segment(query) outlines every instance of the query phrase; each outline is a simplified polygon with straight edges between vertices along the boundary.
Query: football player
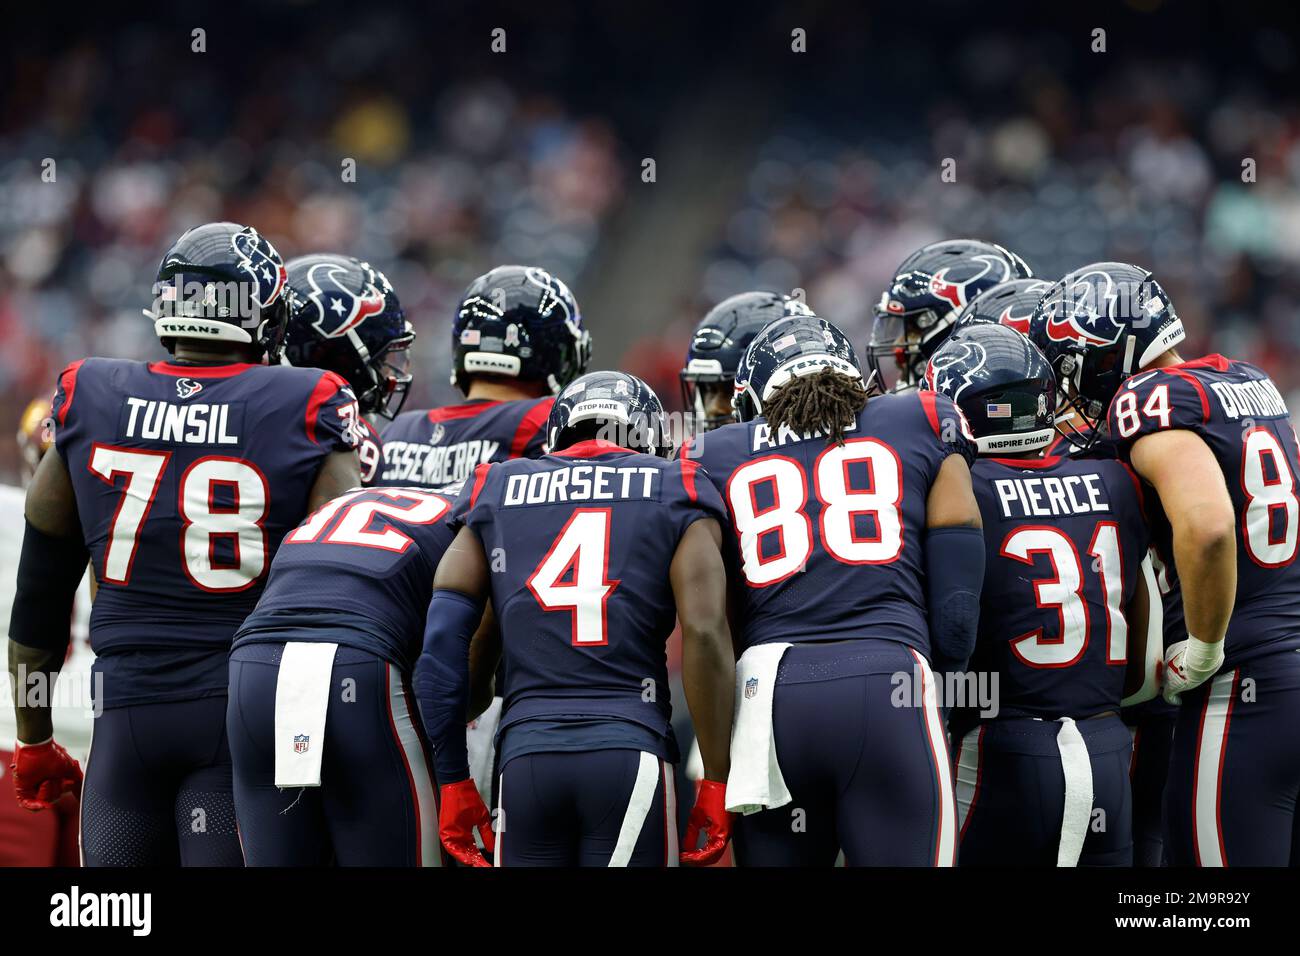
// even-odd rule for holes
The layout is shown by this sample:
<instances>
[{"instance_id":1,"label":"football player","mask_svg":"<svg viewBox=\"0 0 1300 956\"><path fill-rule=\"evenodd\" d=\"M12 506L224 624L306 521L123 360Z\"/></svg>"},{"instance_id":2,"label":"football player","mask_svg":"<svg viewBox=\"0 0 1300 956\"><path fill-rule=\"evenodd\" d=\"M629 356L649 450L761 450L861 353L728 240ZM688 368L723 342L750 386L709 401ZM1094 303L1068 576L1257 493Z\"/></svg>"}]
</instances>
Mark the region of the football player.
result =
<instances>
[{"instance_id":1,"label":"football player","mask_svg":"<svg viewBox=\"0 0 1300 956\"><path fill-rule=\"evenodd\" d=\"M1118 452L1153 489L1164 518L1155 529L1160 552L1174 558L1165 567L1180 583L1187 638L1166 649L1164 697L1180 705L1166 792L1167 856L1172 865L1286 865L1300 860L1296 838L1296 796L1300 789L1300 742L1291 731L1300 716L1300 568L1295 561L1300 519L1295 477L1300 465L1290 413L1275 384L1256 366L1215 355L1186 362L1177 351L1185 332L1167 294L1147 270L1130 264L1106 262L1088 265L1061 279L1043 299L1031 331L1056 370L1059 385L1080 419L1095 429L1103 423Z\"/></svg>"},{"instance_id":2,"label":"football player","mask_svg":"<svg viewBox=\"0 0 1300 956\"><path fill-rule=\"evenodd\" d=\"M409 678L417 654L435 569L453 535L445 520L453 500L423 489L384 488L352 491L330 501L285 538L258 606L236 634L231 656L228 731L234 765L235 801L246 862L251 866L340 864L382 866L440 865L435 788L423 733L412 705Z\"/></svg>"},{"instance_id":3,"label":"football player","mask_svg":"<svg viewBox=\"0 0 1300 956\"><path fill-rule=\"evenodd\" d=\"M443 846L461 862L486 865L471 837L474 829L491 849L488 814L468 775L463 723L472 686L476 699L498 656L504 660L507 693L501 723L495 861L500 866L672 866L679 862L672 767L679 757L671 728L665 643L678 617L683 635L683 681L706 769L679 858L686 863L711 863L724 852L731 822L723 807L733 700L733 659L726 617L726 576L720 546L724 509L716 492L690 460L666 461L662 405L651 389L636 377L618 372L596 372L577 379L559 395L547 425L550 453L541 459L480 465L458 500L453 519L460 531L439 567L415 682L423 718L437 756ZM500 619L499 643L472 649L470 639L489 594ZM473 643L492 642L498 632L482 632Z\"/></svg>"},{"instance_id":4,"label":"football player","mask_svg":"<svg viewBox=\"0 0 1300 956\"><path fill-rule=\"evenodd\" d=\"M199 226L180 237L162 259L149 316L170 360L149 363L97 358L75 362L61 373L53 405L56 448L42 459L26 496L26 526L10 629L9 664L16 685L52 684L64 659L73 597L90 556L98 583L91 623L97 713L82 799L81 840L85 865L241 865L242 859L236 832L225 718L229 646L235 630L257 601L271 559L283 536L311 510L358 483L355 397L342 379L328 371L261 365L280 358L286 319L283 263L273 247L252 228L225 222ZM15 777L20 799L41 807L76 787L82 771L52 736L49 707L40 697L19 694Z\"/></svg>"},{"instance_id":5,"label":"football player","mask_svg":"<svg viewBox=\"0 0 1300 956\"><path fill-rule=\"evenodd\" d=\"M1140 867L1158 867L1164 864L1164 796L1177 708L1157 695L1153 698L1123 707L1120 717L1129 728L1133 746L1129 772L1132 792L1133 864ZM1047 457L1114 458L1116 453L1105 431L1096 432L1076 412L1070 402L1058 388L1056 398L1056 436L1046 452ZM1161 597L1162 646L1170 646L1186 639L1181 596L1176 578L1166 571L1167 556L1162 558L1153 542L1147 554ZM1041 323L1043 315L1034 313L1026 323L1015 322L1011 326L1028 335L1030 323ZM1033 313L1037 306L1025 302L1023 306ZM1043 295L1052 288L1050 283L1043 283ZM1018 305L1011 313L1024 314ZM977 308L983 296L973 304Z\"/></svg>"},{"instance_id":6,"label":"football player","mask_svg":"<svg viewBox=\"0 0 1300 956\"><path fill-rule=\"evenodd\" d=\"M867 351L868 366L879 384L899 392L916 388L923 375L926 362L951 331L958 314L981 293L1009 280L1031 278L1033 273L1021 257L999 245L979 240L963 239L937 242L922 247L903 260L875 308L875 316Z\"/></svg>"},{"instance_id":7,"label":"football player","mask_svg":"<svg viewBox=\"0 0 1300 956\"><path fill-rule=\"evenodd\" d=\"M416 334L386 276L366 262L336 254L311 254L288 261L286 291L289 314L284 353L291 365L331 370L344 379L354 391L363 417L359 421L361 443L358 447L362 481L366 486L376 481L382 462L382 442L370 419L376 416L392 421L404 403L413 377L409 371L410 349Z\"/></svg>"},{"instance_id":8,"label":"football player","mask_svg":"<svg viewBox=\"0 0 1300 956\"><path fill-rule=\"evenodd\" d=\"M724 300L708 312L696 327L680 376L683 407L691 417L692 431L707 431L735 421L731 401L736 370L750 342L768 324L787 315L811 313L801 300L777 293L754 291L734 295Z\"/></svg>"},{"instance_id":9,"label":"football player","mask_svg":"<svg viewBox=\"0 0 1300 956\"><path fill-rule=\"evenodd\" d=\"M1148 539L1137 478L1120 462L1041 457L1054 436L1055 378L1044 356L1020 333L998 324L977 324L958 329L930 358L924 385L952 398L968 420L981 456L971 471L983 522L986 553L979 635L969 668L976 674L997 674L999 694L996 716L981 720L970 706L953 713L954 737L962 737L955 765L962 865L1131 865L1133 851L1128 771L1132 740L1118 713L1125 693L1155 696L1156 659L1147 660L1149 595L1141 565Z\"/></svg>"},{"instance_id":10,"label":"football player","mask_svg":"<svg viewBox=\"0 0 1300 956\"><path fill-rule=\"evenodd\" d=\"M950 399L931 391L873 396L864 385L853 348L838 327L810 314L778 320L753 339L735 379L736 423L694 438L682 456L696 458L728 506L735 547L735 633L743 654L737 668L738 707L726 806L747 813L737 821L736 858L741 865L831 865L842 847L848 865L953 865L956 845L950 763L931 665L932 653L946 667L962 667L973 645L985 551L968 466L975 450ZM913 688L901 707L893 701L900 681Z\"/></svg>"},{"instance_id":11,"label":"football player","mask_svg":"<svg viewBox=\"0 0 1300 956\"><path fill-rule=\"evenodd\" d=\"M466 395L466 403L401 414L383 431L384 465L378 484L439 488L466 480L478 464L520 457L536 458L542 453L546 424L556 393L585 370L592 348L576 301L564 282L538 267L500 266L472 281L459 303L452 329L455 360L450 381Z\"/></svg>"}]
</instances>

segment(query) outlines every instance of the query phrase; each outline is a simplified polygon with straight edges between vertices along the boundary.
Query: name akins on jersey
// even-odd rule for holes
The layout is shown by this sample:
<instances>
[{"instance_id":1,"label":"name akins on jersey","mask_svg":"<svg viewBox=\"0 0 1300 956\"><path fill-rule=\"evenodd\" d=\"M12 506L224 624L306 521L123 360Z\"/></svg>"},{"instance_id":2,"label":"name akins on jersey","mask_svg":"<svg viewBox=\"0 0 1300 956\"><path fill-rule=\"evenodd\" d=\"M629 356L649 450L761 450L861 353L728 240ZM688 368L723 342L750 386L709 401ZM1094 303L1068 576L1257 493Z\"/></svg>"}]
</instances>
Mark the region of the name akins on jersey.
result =
<instances>
[{"instance_id":1,"label":"name akins on jersey","mask_svg":"<svg viewBox=\"0 0 1300 956\"><path fill-rule=\"evenodd\" d=\"M479 464L497 460L500 442L476 439L445 445L398 441L386 441L383 448L385 466L383 476L385 480L411 481L432 487L441 487L452 483L465 481Z\"/></svg>"}]
</instances>

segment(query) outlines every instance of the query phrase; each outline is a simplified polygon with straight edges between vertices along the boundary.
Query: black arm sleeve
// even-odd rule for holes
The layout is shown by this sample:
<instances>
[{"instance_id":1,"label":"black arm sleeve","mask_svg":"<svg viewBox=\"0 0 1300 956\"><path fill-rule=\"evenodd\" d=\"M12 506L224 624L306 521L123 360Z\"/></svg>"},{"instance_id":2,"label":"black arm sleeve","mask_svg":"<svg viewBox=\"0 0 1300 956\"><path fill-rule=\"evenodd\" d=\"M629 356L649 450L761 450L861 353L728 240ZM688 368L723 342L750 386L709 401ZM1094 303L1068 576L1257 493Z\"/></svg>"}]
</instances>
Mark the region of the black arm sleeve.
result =
<instances>
[{"instance_id":1,"label":"black arm sleeve","mask_svg":"<svg viewBox=\"0 0 1300 956\"><path fill-rule=\"evenodd\" d=\"M980 602L985 566L985 545L982 529L966 527L942 527L928 530L926 537L926 568L932 659L936 670L964 670L974 649L978 630Z\"/></svg>"},{"instance_id":2,"label":"black arm sleeve","mask_svg":"<svg viewBox=\"0 0 1300 956\"><path fill-rule=\"evenodd\" d=\"M70 624L76 592L87 566L88 552L81 537L53 537L26 522L8 636L16 643L39 650L58 651L66 648L70 638Z\"/></svg>"}]
</instances>

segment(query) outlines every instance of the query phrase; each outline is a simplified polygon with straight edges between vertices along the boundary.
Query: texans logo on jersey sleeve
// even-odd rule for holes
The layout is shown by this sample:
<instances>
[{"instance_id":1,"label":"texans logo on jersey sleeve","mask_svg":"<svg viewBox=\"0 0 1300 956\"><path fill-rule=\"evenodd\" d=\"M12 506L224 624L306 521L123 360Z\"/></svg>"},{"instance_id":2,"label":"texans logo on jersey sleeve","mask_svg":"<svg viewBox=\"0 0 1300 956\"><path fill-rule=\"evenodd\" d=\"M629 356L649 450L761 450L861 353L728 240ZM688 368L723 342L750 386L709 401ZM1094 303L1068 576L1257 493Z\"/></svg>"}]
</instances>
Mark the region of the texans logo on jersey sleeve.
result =
<instances>
[{"instance_id":1,"label":"texans logo on jersey sleeve","mask_svg":"<svg viewBox=\"0 0 1300 956\"><path fill-rule=\"evenodd\" d=\"M231 237L232 247L239 259L238 268L250 277L258 289L258 304L264 308L273 304L279 297L287 281L287 273L278 254L267 240L250 226Z\"/></svg>"},{"instance_id":2,"label":"texans logo on jersey sleeve","mask_svg":"<svg viewBox=\"0 0 1300 956\"><path fill-rule=\"evenodd\" d=\"M307 296L317 311L313 326L325 338L341 337L371 316L381 313L385 306L384 296L374 284L369 284L364 294L358 296L348 290L339 278L347 272L343 266L332 262L323 262L312 266L307 276L311 289Z\"/></svg>"}]
</instances>

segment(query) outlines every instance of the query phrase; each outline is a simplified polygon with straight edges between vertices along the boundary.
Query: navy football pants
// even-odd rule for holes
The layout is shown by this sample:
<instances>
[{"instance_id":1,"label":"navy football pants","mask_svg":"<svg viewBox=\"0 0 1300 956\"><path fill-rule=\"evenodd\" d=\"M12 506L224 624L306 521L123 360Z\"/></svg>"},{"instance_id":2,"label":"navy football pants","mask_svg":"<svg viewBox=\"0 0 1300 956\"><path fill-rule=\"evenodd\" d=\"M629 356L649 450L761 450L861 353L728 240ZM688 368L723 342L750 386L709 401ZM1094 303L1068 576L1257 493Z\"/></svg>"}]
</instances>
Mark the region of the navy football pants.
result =
<instances>
[{"instance_id":1,"label":"navy football pants","mask_svg":"<svg viewBox=\"0 0 1300 956\"><path fill-rule=\"evenodd\" d=\"M934 678L922 656L903 645L886 639L795 644L787 650L778 669L773 708L776 753L792 800L788 805L737 818L734 830L736 862L743 866L833 866L841 847L849 866L952 866L955 858L955 812L946 735L934 697Z\"/></svg>"},{"instance_id":2,"label":"navy football pants","mask_svg":"<svg viewBox=\"0 0 1300 956\"><path fill-rule=\"evenodd\" d=\"M1057 866L1067 782L1057 741L1061 723L1020 717L985 722L965 734L958 748L955 773L960 836L959 862L964 866ZM1132 866L1132 804L1128 772L1131 752L1131 735L1117 715L1079 721L1075 724L1088 751L1093 795L1083 847L1077 862L1081 866Z\"/></svg>"},{"instance_id":3,"label":"navy football pants","mask_svg":"<svg viewBox=\"0 0 1300 956\"><path fill-rule=\"evenodd\" d=\"M406 676L394 665L364 651L340 646L334 659L326 723L320 787L280 789L274 785L275 698L283 644L258 644L237 648L231 655L228 724L234 765L235 801L246 859L249 866L321 865L333 861L341 865L384 866L439 866L441 860L437 825L436 789L431 762Z\"/></svg>"},{"instance_id":4,"label":"navy football pants","mask_svg":"<svg viewBox=\"0 0 1300 956\"><path fill-rule=\"evenodd\" d=\"M94 721L92 742L86 765L81 812L82 859L85 866L243 866L233 801L231 761L225 731L226 697L220 696L187 701L125 706L105 709Z\"/></svg>"},{"instance_id":5,"label":"navy football pants","mask_svg":"<svg viewBox=\"0 0 1300 956\"><path fill-rule=\"evenodd\" d=\"M506 762L499 778L495 865L499 866L596 867L624 866L647 867L677 866L678 854L673 766L651 753L626 749L581 752L550 752L519 755Z\"/></svg>"},{"instance_id":6,"label":"navy football pants","mask_svg":"<svg viewBox=\"0 0 1300 956\"><path fill-rule=\"evenodd\" d=\"M1300 820L1297 809L1300 791L1300 651L1281 651L1225 670L1183 698L1177 719L1166 795L1167 855L1171 865L1226 866L1300 866Z\"/></svg>"}]
</instances>

